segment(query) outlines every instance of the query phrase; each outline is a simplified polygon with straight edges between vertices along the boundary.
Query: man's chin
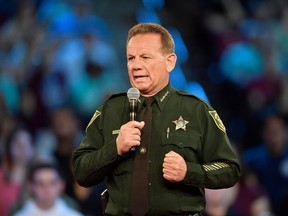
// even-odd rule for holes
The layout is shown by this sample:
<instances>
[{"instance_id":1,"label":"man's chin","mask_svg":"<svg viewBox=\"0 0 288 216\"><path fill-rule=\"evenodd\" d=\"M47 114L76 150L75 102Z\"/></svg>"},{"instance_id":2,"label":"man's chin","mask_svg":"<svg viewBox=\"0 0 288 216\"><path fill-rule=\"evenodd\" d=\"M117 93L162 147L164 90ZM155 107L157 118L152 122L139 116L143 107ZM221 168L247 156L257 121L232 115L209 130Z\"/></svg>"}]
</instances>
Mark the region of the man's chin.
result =
<instances>
[{"instance_id":1,"label":"man's chin","mask_svg":"<svg viewBox=\"0 0 288 216\"><path fill-rule=\"evenodd\" d=\"M138 89L141 93L144 92L146 92L148 89L147 84L143 83L136 83L135 85L135 82L133 86Z\"/></svg>"}]
</instances>

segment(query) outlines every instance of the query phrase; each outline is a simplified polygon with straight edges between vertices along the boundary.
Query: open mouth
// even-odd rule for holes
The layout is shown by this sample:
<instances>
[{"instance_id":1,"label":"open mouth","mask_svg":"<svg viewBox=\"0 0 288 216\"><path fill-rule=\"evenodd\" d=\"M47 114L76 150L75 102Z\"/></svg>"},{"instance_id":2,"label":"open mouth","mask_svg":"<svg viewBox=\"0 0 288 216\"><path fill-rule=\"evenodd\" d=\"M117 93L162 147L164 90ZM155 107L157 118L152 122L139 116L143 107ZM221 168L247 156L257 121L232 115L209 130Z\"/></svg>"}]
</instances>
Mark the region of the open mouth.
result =
<instances>
[{"instance_id":1,"label":"open mouth","mask_svg":"<svg viewBox=\"0 0 288 216\"><path fill-rule=\"evenodd\" d=\"M145 80L150 76L146 75L141 75L137 76L134 76L134 79L137 81L144 81Z\"/></svg>"}]
</instances>

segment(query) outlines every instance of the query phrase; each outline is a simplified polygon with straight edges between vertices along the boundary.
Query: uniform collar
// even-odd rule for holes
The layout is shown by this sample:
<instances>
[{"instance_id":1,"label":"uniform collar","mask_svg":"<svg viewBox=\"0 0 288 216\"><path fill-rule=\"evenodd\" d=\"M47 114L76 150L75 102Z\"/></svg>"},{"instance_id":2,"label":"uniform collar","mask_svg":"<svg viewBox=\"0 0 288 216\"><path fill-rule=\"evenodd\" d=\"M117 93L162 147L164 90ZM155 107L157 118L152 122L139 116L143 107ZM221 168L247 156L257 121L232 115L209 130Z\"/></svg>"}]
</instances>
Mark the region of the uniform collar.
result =
<instances>
[{"instance_id":1,"label":"uniform collar","mask_svg":"<svg viewBox=\"0 0 288 216\"><path fill-rule=\"evenodd\" d=\"M172 92L175 91L169 82L164 88L155 95L154 96L156 102L160 110L162 111L166 103L171 95ZM142 105L143 107L145 97L141 96L140 99L140 106L137 106L141 109Z\"/></svg>"}]
</instances>

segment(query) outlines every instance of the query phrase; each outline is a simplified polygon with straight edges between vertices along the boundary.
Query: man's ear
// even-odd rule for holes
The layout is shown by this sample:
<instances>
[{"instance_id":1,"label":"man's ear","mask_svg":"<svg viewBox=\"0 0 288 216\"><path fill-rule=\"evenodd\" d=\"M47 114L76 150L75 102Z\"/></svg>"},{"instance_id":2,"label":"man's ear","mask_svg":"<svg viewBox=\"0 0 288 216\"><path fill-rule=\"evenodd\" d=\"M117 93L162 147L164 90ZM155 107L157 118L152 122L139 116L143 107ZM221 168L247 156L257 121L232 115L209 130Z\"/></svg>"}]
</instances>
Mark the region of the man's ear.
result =
<instances>
[{"instance_id":1,"label":"man's ear","mask_svg":"<svg viewBox=\"0 0 288 216\"><path fill-rule=\"evenodd\" d=\"M170 73L174 68L176 64L177 58L176 54L174 53L170 53L172 54L167 55L166 59L166 63L167 71Z\"/></svg>"}]
</instances>

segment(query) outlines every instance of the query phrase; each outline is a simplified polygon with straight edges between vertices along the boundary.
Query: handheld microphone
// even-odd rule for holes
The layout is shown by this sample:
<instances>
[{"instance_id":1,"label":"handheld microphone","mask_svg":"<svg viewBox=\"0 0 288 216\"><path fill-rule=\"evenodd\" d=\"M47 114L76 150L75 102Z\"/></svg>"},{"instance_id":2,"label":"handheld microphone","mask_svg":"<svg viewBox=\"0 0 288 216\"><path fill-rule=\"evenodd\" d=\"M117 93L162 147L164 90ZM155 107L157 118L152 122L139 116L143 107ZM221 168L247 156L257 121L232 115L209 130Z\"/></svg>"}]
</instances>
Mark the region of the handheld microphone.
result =
<instances>
[{"instance_id":1,"label":"handheld microphone","mask_svg":"<svg viewBox=\"0 0 288 216\"><path fill-rule=\"evenodd\" d=\"M140 91L136 88L133 87L131 88L127 91L127 96L129 100L129 113L130 121L132 121L136 120L137 114L137 106L140 95Z\"/></svg>"},{"instance_id":2,"label":"handheld microphone","mask_svg":"<svg viewBox=\"0 0 288 216\"><path fill-rule=\"evenodd\" d=\"M140 97L140 92L137 88L133 87L132 87L127 91L127 95L129 102L129 115L130 121L132 121L136 120L137 114L137 109L138 101ZM136 147L132 147L131 150L132 151L136 151Z\"/></svg>"}]
</instances>

